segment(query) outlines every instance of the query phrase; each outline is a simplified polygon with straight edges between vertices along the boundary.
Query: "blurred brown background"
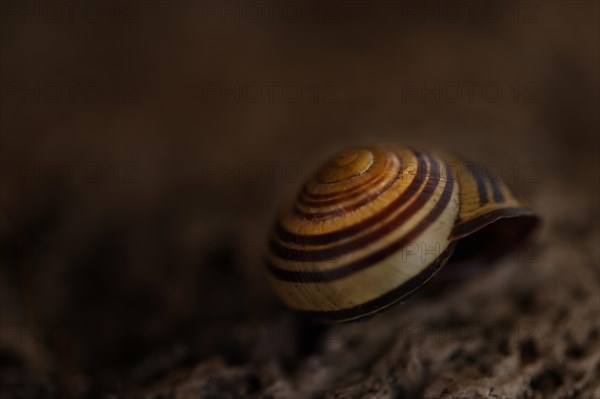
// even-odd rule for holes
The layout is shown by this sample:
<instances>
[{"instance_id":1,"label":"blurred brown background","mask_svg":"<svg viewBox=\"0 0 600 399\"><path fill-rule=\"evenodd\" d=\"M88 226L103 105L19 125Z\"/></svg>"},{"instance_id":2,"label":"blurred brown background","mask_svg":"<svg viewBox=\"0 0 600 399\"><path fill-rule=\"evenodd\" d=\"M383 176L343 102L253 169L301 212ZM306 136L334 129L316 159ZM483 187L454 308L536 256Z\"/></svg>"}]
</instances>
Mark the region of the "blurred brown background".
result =
<instances>
[{"instance_id":1,"label":"blurred brown background","mask_svg":"<svg viewBox=\"0 0 600 399\"><path fill-rule=\"evenodd\" d=\"M1 21L0 202L0 382L2 395L78 397L127 392L154 384L177 370L188 370L208 360L211 373L225 366L255 368L276 364L279 373L260 371L244 380L201 388L223 393L241 384L251 390L238 396L274 394L277 381L305 381L302 389L292 383L288 390L326 396L345 384L347 374L297 375L307 358L323 351L319 333L295 320L272 295L262 274L261 247L280 199L293 193L322 157L344 146L363 142L390 141L454 151L495 170L545 218L545 226L533 245L535 257L528 270L512 265L510 281L520 280L524 269L533 277L523 290L547 291L553 284L540 281L539 272L555 283L566 275L583 287L597 346L598 288L588 284L598 278L598 181L599 5L596 1L468 2L269 2L207 1L77 2L2 1ZM575 379L555 371L542 379L544 391L529 387L531 397L560 397ZM433 368L416 380L403 381L388 391L391 396L420 391L437 375ZM597 348L582 368L598 375ZM366 361L359 352L355 360L359 386ZM461 388L445 384L446 394L476 395ZM466 304L466 315L477 321L482 308ZM501 310L502 318L515 321L519 311ZM572 395L598 394L597 384ZM548 342L565 334L563 330L547 333ZM503 300L495 291L486 289L494 302ZM558 261L553 268L544 263L547 255ZM565 244L564 252L552 253L558 242ZM418 316L419 298L412 309Z\"/></svg>"}]
</instances>

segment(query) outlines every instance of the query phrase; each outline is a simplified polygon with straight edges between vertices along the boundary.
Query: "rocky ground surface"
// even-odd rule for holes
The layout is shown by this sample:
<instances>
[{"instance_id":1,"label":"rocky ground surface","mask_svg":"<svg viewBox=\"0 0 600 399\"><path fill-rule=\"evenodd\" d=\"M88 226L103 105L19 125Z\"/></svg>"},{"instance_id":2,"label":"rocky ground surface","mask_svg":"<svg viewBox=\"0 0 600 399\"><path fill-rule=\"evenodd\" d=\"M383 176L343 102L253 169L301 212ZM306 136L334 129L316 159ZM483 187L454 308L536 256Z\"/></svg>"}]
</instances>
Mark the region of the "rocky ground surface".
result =
<instances>
[{"instance_id":1,"label":"rocky ground surface","mask_svg":"<svg viewBox=\"0 0 600 399\"><path fill-rule=\"evenodd\" d=\"M561 195L559 185L541 191L534 202L545 217L545 226L536 239L502 261L489 272L466 281L453 281L441 292L425 292L390 311L363 322L321 328L302 326L290 316L243 326L228 326L222 331L234 333L245 353L258 361L229 362L221 356L213 356L188 368L174 372L149 388L129 396L189 398L199 397L310 398L600 398L599 275L597 258L599 229L586 215L597 215L596 201L582 192L568 199ZM280 356L258 359L264 345L282 346L275 352L297 357L291 364ZM587 237L579 242L572 241L574 236Z\"/></svg>"}]
</instances>

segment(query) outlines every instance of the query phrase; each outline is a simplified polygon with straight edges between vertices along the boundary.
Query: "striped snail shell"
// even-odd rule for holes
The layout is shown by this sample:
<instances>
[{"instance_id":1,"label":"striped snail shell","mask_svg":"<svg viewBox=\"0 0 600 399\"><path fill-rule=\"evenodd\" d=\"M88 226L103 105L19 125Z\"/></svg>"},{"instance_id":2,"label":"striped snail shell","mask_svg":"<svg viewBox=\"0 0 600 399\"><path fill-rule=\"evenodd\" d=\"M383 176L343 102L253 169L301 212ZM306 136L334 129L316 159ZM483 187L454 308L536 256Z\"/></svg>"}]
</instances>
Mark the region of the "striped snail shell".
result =
<instances>
[{"instance_id":1,"label":"striped snail shell","mask_svg":"<svg viewBox=\"0 0 600 399\"><path fill-rule=\"evenodd\" d=\"M381 145L344 150L325 163L302 188L295 202L279 214L268 245L267 264L269 278L278 295L291 308L315 319L326 321L348 321L367 316L398 302L432 278L452 255L458 241L465 242L467 253L499 255L525 236L537 223L538 217L514 196L500 180L489 178L481 168L446 154L422 151L395 145Z\"/></svg>"}]
</instances>

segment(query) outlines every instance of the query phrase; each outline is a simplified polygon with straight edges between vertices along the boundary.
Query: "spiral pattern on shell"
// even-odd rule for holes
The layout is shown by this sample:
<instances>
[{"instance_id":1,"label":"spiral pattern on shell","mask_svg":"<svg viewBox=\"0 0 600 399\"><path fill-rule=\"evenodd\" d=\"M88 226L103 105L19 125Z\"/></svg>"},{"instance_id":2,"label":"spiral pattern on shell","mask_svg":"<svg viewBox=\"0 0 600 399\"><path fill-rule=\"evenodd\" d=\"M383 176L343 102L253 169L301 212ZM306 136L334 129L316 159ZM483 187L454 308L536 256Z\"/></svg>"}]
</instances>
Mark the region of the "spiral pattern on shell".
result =
<instances>
[{"instance_id":1,"label":"spiral pattern on shell","mask_svg":"<svg viewBox=\"0 0 600 399\"><path fill-rule=\"evenodd\" d=\"M321 167L318 171L302 188L295 203L279 216L268 246L267 266L272 284L283 301L292 308L318 319L333 321L353 320L374 313L399 301L433 277L453 252L457 238L466 236L501 218L533 215L530 211L519 204L502 183L486 178L478 169L446 155L390 145L345 150L339 153Z\"/></svg>"}]
</instances>

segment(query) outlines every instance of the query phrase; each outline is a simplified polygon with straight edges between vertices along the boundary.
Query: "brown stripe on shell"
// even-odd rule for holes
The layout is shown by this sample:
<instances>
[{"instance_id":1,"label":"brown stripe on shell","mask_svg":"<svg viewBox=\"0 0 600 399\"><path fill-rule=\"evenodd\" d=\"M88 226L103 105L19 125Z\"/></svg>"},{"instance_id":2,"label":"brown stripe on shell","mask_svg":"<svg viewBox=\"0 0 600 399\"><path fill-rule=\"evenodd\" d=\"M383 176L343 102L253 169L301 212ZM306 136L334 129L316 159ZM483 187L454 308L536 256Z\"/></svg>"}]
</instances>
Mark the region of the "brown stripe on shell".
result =
<instances>
[{"instance_id":1,"label":"brown stripe on shell","mask_svg":"<svg viewBox=\"0 0 600 399\"><path fill-rule=\"evenodd\" d=\"M335 210L324 212L313 212L315 213L306 212L298 206L297 202L293 209L294 213L298 216L308 220L325 220L342 215L350 211L355 210L369 203L389 189L399 177L401 172L401 168L397 168L393 177L379 190L374 191L369 195L366 196L362 199L354 203L348 204L335 209Z\"/></svg>"},{"instance_id":2,"label":"brown stripe on shell","mask_svg":"<svg viewBox=\"0 0 600 399\"><path fill-rule=\"evenodd\" d=\"M391 220L383 224L375 230L351 241L323 249L307 250L299 250L282 246L275 240L271 240L269 246L273 254L282 259L292 261L310 262L331 260L375 242L396 229L414 216L433 195L439 183L439 163L428 156L426 156L432 168L423 184L424 188L410 204L407 208L402 211ZM384 217L391 216L393 212L387 215L382 212L378 213Z\"/></svg>"},{"instance_id":3,"label":"brown stripe on shell","mask_svg":"<svg viewBox=\"0 0 600 399\"><path fill-rule=\"evenodd\" d=\"M366 192L373 192L376 187L390 175L388 173L382 173L374 176L363 184L352 188L352 189L340 191L341 194L326 200L316 200L306 199L304 191L298 200L302 205L312 207L324 207L339 204L343 202L357 197L357 194L363 194ZM388 189L396 180L401 170L401 164L394 153L394 158L399 161L395 164L393 159L386 159L383 169L393 171L394 175L379 191L382 192ZM312 215L312 214L301 211L304 214Z\"/></svg>"},{"instance_id":4,"label":"brown stripe on shell","mask_svg":"<svg viewBox=\"0 0 600 399\"><path fill-rule=\"evenodd\" d=\"M268 262L267 266L272 275L277 278L284 281L305 283L318 282L327 282L343 278L380 262L405 247L412 242L435 221L446 208L449 202L454 189L454 180L451 175L447 176L443 192L432 210L410 231L405 235L387 246L363 258L356 260L334 269L315 272L292 271L279 268ZM380 229L374 232L375 238L368 237L369 242L375 239L379 239L388 231ZM317 257L319 261L322 255L310 255ZM350 249L359 248L353 245ZM433 189L437 188L437 181ZM440 177L436 174L438 181ZM332 255L328 253L327 256Z\"/></svg>"},{"instance_id":5,"label":"brown stripe on shell","mask_svg":"<svg viewBox=\"0 0 600 399\"><path fill-rule=\"evenodd\" d=\"M425 181L429 171L425 156L419 152L415 152L415 156L417 160L417 168L416 175L404 192L384 209L361 222L340 230L334 231L329 233L314 235L301 235L295 234L289 231L280 223L276 223L275 232L277 238L284 242L307 246L316 245L326 245L352 236L375 225L388 217L405 204L409 202L421 189Z\"/></svg>"},{"instance_id":6,"label":"brown stripe on shell","mask_svg":"<svg viewBox=\"0 0 600 399\"><path fill-rule=\"evenodd\" d=\"M311 182L310 181L303 185L301 192L302 197L310 201L323 201L337 198L341 196L345 196L352 193L361 192L363 185L370 185L374 180L381 179L386 177L385 173L377 175L374 175L368 180L362 183L362 185L351 186L345 189L328 193L320 193L311 191L309 187ZM402 167L402 163L396 153L389 151L383 154L387 157L393 157L395 161L397 161L400 169Z\"/></svg>"},{"instance_id":7,"label":"brown stripe on shell","mask_svg":"<svg viewBox=\"0 0 600 399\"><path fill-rule=\"evenodd\" d=\"M499 184L501 184L496 180L498 179L490 178L488 176L488 181L491 187L494 200L497 203L501 203L505 201L505 197Z\"/></svg>"},{"instance_id":8,"label":"brown stripe on shell","mask_svg":"<svg viewBox=\"0 0 600 399\"><path fill-rule=\"evenodd\" d=\"M414 294L418 288L433 278L446 262L451 255L455 247L456 242L451 242L447 248L429 265L415 276L403 283L393 290L389 291L374 299L351 308L338 310L322 311L298 311L298 313L311 319L329 322L349 321L355 319L374 314Z\"/></svg>"},{"instance_id":9,"label":"brown stripe on shell","mask_svg":"<svg viewBox=\"0 0 600 399\"><path fill-rule=\"evenodd\" d=\"M475 180L477 186L479 197L479 204L482 205L486 204L488 201L487 194L487 190L485 182L484 176L480 168L473 164L468 162L464 163L468 170Z\"/></svg>"}]
</instances>

